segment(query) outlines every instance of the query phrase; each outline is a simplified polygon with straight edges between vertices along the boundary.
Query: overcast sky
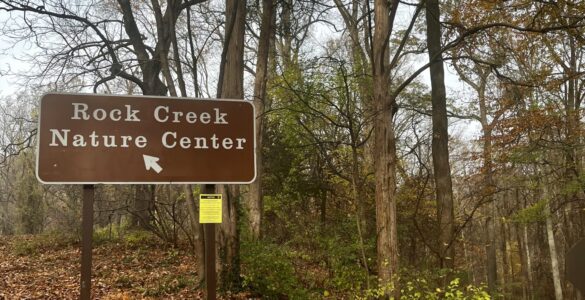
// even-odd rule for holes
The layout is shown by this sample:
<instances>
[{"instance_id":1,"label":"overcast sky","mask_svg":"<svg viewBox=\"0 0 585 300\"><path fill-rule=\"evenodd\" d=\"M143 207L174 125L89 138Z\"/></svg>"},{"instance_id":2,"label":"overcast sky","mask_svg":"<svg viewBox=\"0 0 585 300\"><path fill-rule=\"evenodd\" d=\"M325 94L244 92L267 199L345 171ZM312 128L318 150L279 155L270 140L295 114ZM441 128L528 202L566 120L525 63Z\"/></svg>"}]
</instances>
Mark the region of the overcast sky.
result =
<instances>
[{"instance_id":1,"label":"overcast sky","mask_svg":"<svg viewBox=\"0 0 585 300\"><path fill-rule=\"evenodd\" d=\"M25 74L33 67L28 64L14 58L14 54L25 53L28 51L19 47L14 49L12 44L4 37L0 35L0 97L4 97L12 95L23 89L16 76L8 76L6 72ZM457 101L468 101L471 96L468 89L457 77L452 70L448 68L448 64L445 64L446 68L446 73L445 75L448 97ZM312 36L313 47L323 45L322 41L337 35L329 26L318 25L313 27ZM469 122L455 122L460 124L457 124L454 129L458 131L461 126L471 126L472 130L467 129L466 136L471 137L477 134L477 124L469 124ZM406 25L410 20L411 12L406 9L399 12L397 21ZM413 67L423 66L428 60L427 54L421 56L413 63ZM430 86L430 78L428 70L419 75L421 80ZM4 23L8 15L4 12L0 12L0 24ZM247 85L253 81L247 80Z\"/></svg>"}]
</instances>

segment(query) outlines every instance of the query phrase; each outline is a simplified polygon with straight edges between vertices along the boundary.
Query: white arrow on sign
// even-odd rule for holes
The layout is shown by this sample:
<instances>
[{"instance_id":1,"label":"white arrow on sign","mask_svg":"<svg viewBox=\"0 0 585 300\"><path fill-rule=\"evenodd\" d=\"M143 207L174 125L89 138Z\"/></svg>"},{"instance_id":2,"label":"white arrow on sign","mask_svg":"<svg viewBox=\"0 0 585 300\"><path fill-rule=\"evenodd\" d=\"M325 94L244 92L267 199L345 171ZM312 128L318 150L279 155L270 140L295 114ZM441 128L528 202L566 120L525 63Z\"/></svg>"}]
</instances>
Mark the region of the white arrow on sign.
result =
<instances>
[{"instance_id":1,"label":"white arrow on sign","mask_svg":"<svg viewBox=\"0 0 585 300\"><path fill-rule=\"evenodd\" d=\"M146 170L153 169L156 173L160 173L163 169L157 162L159 161L159 158L157 157L147 155L143 155Z\"/></svg>"}]
</instances>

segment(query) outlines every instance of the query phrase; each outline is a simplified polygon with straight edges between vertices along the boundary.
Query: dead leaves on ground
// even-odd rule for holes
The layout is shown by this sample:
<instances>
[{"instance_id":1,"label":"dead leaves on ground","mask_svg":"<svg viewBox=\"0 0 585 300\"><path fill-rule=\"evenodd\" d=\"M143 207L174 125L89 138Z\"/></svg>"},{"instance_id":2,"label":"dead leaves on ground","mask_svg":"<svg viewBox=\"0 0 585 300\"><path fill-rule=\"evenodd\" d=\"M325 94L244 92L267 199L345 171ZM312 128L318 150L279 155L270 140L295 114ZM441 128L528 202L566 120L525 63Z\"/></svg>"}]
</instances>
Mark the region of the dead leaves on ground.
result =
<instances>
[{"instance_id":1,"label":"dead leaves on ground","mask_svg":"<svg viewBox=\"0 0 585 300\"><path fill-rule=\"evenodd\" d=\"M149 245L142 247L129 247L121 243L112 242L94 247L93 254L92 299L122 300L131 299L203 299L203 292L197 289L198 277L195 272L196 266L192 256L186 253L186 249L178 249L162 245L155 246ZM26 236L20 237L0 237L0 299L77 299L79 295L80 250L78 244L60 245L53 247L40 247L33 242L36 237Z\"/></svg>"}]
</instances>

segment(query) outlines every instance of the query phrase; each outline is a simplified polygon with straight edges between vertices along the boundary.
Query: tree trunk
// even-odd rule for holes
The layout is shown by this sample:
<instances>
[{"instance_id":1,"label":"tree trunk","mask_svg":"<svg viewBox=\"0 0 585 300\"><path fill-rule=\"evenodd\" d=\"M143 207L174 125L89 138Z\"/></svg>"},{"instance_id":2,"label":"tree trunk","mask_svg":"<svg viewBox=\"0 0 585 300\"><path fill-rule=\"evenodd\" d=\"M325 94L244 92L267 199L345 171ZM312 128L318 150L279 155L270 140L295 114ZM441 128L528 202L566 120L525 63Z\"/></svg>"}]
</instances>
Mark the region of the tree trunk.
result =
<instances>
[{"instance_id":1,"label":"tree trunk","mask_svg":"<svg viewBox=\"0 0 585 300\"><path fill-rule=\"evenodd\" d=\"M522 299L528 299L528 282L526 274L526 263L525 265L526 259L524 249L525 245L524 244L521 236L520 229L521 224L517 223L514 224L515 230L515 235L516 243L518 247L518 251L520 266L520 270L519 270L521 278ZM518 202L518 197L516 197L517 204Z\"/></svg>"},{"instance_id":2,"label":"tree trunk","mask_svg":"<svg viewBox=\"0 0 585 300\"><path fill-rule=\"evenodd\" d=\"M493 217L489 215L486 221L486 237L487 242L486 247L487 276L488 285L488 289L491 295L494 295L497 290L497 258L496 251L495 228ZM494 202L490 203L488 212L491 214L493 210L493 203Z\"/></svg>"},{"instance_id":3,"label":"tree trunk","mask_svg":"<svg viewBox=\"0 0 585 300\"><path fill-rule=\"evenodd\" d=\"M152 221L151 214L151 205L154 201L153 197L151 197L150 189L150 185L135 185L134 192L135 190L134 196L133 209L130 220L130 227L138 228L146 230L150 230Z\"/></svg>"},{"instance_id":4,"label":"tree trunk","mask_svg":"<svg viewBox=\"0 0 585 300\"><path fill-rule=\"evenodd\" d=\"M263 0L263 7L260 36L258 48L258 54L256 68L256 75L254 85L254 101L256 109L256 150L256 180L250 186L248 201L248 209L249 225L252 236L256 240L261 238L262 232L263 203L262 186L263 162L262 155L262 151L264 127L264 118L266 99L266 93L267 73L270 43L273 29L274 0Z\"/></svg>"},{"instance_id":5,"label":"tree trunk","mask_svg":"<svg viewBox=\"0 0 585 300\"><path fill-rule=\"evenodd\" d=\"M357 229L360 252L366 278L366 288L370 290L370 282L369 277L370 273L368 259L367 261L364 239L366 227L366 221L365 202L362 196L364 194L361 188L362 185L359 182L359 159L357 147L355 145L356 140L352 138L352 171L351 182L352 200L356 205L356 225Z\"/></svg>"},{"instance_id":6,"label":"tree trunk","mask_svg":"<svg viewBox=\"0 0 585 300\"><path fill-rule=\"evenodd\" d=\"M449 158L448 139L448 122L446 106L446 95L444 79L443 61L441 51L440 9L438 0L426 0L427 43L430 63L430 74L432 90L431 96L432 106L432 147L433 167L436 190L436 196L439 233L438 240L439 267L453 269L454 267L454 214L453 197Z\"/></svg>"},{"instance_id":7,"label":"tree trunk","mask_svg":"<svg viewBox=\"0 0 585 300\"><path fill-rule=\"evenodd\" d=\"M150 55L145 44L139 27L136 22L133 11L133 7L130 1L126 0L119 0L117 1L123 15L124 29L128 36L137 58L143 75L141 88L144 95L166 95L168 90L166 85L162 81L160 76L163 66L161 59L165 61L170 48L171 38L170 33L174 28L181 2L175 0L169 1L165 14L163 16L158 0L152 2L157 26L157 41L154 53ZM135 199L135 208L139 213L138 217L142 220L142 227L150 225L150 218L146 216L144 208L154 209L155 205L154 198L138 191L148 189L154 189L154 185L148 187L137 187L137 191ZM141 194L146 195L143 197L137 197ZM141 201L146 201L146 203L141 203Z\"/></svg>"},{"instance_id":8,"label":"tree trunk","mask_svg":"<svg viewBox=\"0 0 585 300\"><path fill-rule=\"evenodd\" d=\"M220 282L219 286L222 291L233 291L239 289L241 286L240 270L239 239L238 219L240 195L239 186L235 185L218 185L215 192L222 194L223 207L222 216L223 222L218 227L218 244L216 257L220 259L216 264Z\"/></svg>"},{"instance_id":9,"label":"tree trunk","mask_svg":"<svg viewBox=\"0 0 585 300\"><path fill-rule=\"evenodd\" d=\"M189 217L193 234L194 249L195 259L197 262L197 273L199 277L199 285L203 282L205 278L205 255L204 232L204 226L199 221L199 214L198 199L195 199L191 185L183 185L186 196L187 205L189 213Z\"/></svg>"},{"instance_id":10,"label":"tree trunk","mask_svg":"<svg viewBox=\"0 0 585 300\"><path fill-rule=\"evenodd\" d=\"M246 0L226 0L226 19L224 48L222 52L222 60L220 64L220 75L217 91L219 98L230 99L244 99L243 82L244 62L243 58L246 4ZM239 203L240 199L239 186L219 186L217 190L223 193L223 218L224 222L220 225L219 244L218 251L221 262L218 269L220 286L223 290L229 291L241 287L240 280L239 249L238 217L240 209Z\"/></svg>"},{"instance_id":11,"label":"tree trunk","mask_svg":"<svg viewBox=\"0 0 585 300\"><path fill-rule=\"evenodd\" d=\"M547 199L545 200L547 201L545 215L546 213L546 233L549 249L551 265L551 269L553 280L555 295L556 300L563 300L563 294L561 281L560 274L560 268L554 235L552 220L552 212L550 208L550 202L552 198L548 190L548 188L545 184L544 191L544 195Z\"/></svg>"},{"instance_id":12,"label":"tree trunk","mask_svg":"<svg viewBox=\"0 0 585 300\"><path fill-rule=\"evenodd\" d=\"M390 93L390 71L387 67L389 62L389 39L392 32L392 26L398 5L397 1L375 0L374 5L374 11L375 29L373 43L373 74L375 113L374 124L375 188L377 247L377 265L380 284L384 286L392 283L394 275L398 273L398 249L396 207L396 150L393 120L393 111L395 102ZM394 291L396 295L400 289L394 281ZM386 290L386 296L390 295L391 290Z\"/></svg>"},{"instance_id":13,"label":"tree trunk","mask_svg":"<svg viewBox=\"0 0 585 300\"><path fill-rule=\"evenodd\" d=\"M502 268L503 290L503 294L511 294L513 291L512 287L508 284L504 283L514 282L514 278L513 265L510 254L511 250L510 248L509 237L510 233L507 224L502 220L500 223L500 245L502 260ZM504 204L506 201L506 199L501 199ZM503 211L498 215L504 216Z\"/></svg>"},{"instance_id":14,"label":"tree trunk","mask_svg":"<svg viewBox=\"0 0 585 300\"><path fill-rule=\"evenodd\" d=\"M292 0L284 0L279 3L283 6L282 7L280 15L281 17L279 22L282 40L277 44L280 49L280 54L282 55L283 65L283 69L288 70L298 62L294 58L292 47L293 36L292 33L292 24L293 2Z\"/></svg>"},{"instance_id":15,"label":"tree trunk","mask_svg":"<svg viewBox=\"0 0 585 300\"><path fill-rule=\"evenodd\" d=\"M533 284L532 273L532 261L530 247L530 242L528 238L528 225L524 223L523 228L523 237L525 246L526 266L526 273L527 285L528 295L529 299L532 299L532 288Z\"/></svg>"}]
</instances>

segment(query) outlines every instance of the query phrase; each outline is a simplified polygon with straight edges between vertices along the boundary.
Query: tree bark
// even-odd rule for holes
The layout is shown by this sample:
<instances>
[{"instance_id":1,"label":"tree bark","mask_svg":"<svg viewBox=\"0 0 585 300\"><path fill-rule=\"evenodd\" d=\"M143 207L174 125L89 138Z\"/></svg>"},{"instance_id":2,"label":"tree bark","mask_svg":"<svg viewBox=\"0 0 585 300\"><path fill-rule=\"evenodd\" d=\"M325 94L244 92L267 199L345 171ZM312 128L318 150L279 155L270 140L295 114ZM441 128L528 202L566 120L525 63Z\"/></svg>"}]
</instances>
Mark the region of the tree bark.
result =
<instances>
[{"instance_id":1,"label":"tree bark","mask_svg":"<svg viewBox=\"0 0 585 300\"><path fill-rule=\"evenodd\" d=\"M191 223L191 229L193 233L193 242L195 258L197 262L197 273L199 277L199 286L205 279L205 254L204 231L204 226L199 221L199 209L197 199L194 198L192 187L189 185L184 185L184 191L186 195L187 207L188 207L190 223Z\"/></svg>"},{"instance_id":2,"label":"tree bark","mask_svg":"<svg viewBox=\"0 0 585 300\"><path fill-rule=\"evenodd\" d=\"M166 64L168 68L167 55L168 55L171 41L171 33L174 29L178 14L180 10L181 1L173 0L169 1L166 11L163 16L158 0L152 0L152 3L155 15L157 30L157 43L153 54L149 55L141 33L135 19L132 4L127 0L117 0L123 16L124 28L139 62L139 66L142 72L142 91L144 95L166 95L168 91L167 87L160 78L160 74ZM144 212L144 207L155 208L154 197L149 197L144 193L137 192L137 195L143 194L145 197L136 197L135 200L136 209L140 212ZM150 221L144 213L140 213L139 217L142 219L142 229L149 225ZM154 185L143 189L153 189ZM172 83L172 77L168 82ZM167 74L168 79L171 74ZM146 203L141 203L141 201L146 201Z\"/></svg>"},{"instance_id":3,"label":"tree bark","mask_svg":"<svg viewBox=\"0 0 585 300\"><path fill-rule=\"evenodd\" d=\"M449 159L448 138L448 122L446 104L446 93L444 79L443 61L441 51L440 9L438 0L426 0L427 42L428 52L430 63L430 74L432 90L431 94L432 110L432 147L433 167L436 190L437 214L439 231L438 242L439 268L454 269L454 244L455 239L454 220L454 210L452 184Z\"/></svg>"},{"instance_id":4,"label":"tree bark","mask_svg":"<svg viewBox=\"0 0 585 300\"><path fill-rule=\"evenodd\" d=\"M217 91L219 98L230 99L243 99L244 95L243 86L244 61L243 57L246 5L246 0L226 0L226 30L222 60L220 64L220 75ZM219 277L219 286L224 290L233 290L240 287L239 243L238 218L240 207L240 191L238 186L218 186L217 191L222 192L224 201L223 212L223 222L220 227L218 254L221 261L218 269Z\"/></svg>"},{"instance_id":5,"label":"tree bark","mask_svg":"<svg viewBox=\"0 0 585 300\"><path fill-rule=\"evenodd\" d=\"M274 0L263 0L263 9L262 16L256 68L256 75L254 85L254 101L256 109L256 150L256 180L250 186L248 201L248 210L249 226L253 239L257 240L261 238L262 234L263 200L262 189L263 160L262 153L264 126L264 117L266 101L266 87L268 75L267 71L270 46L270 40L272 36L273 27L274 5Z\"/></svg>"},{"instance_id":6,"label":"tree bark","mask_svg":"<svg viewBox=\"0 0 585 300\"><path fill-rule=\"evenodd\" d=\"M150 191L151 187L150 185L135 185L134 189L133 210L130 219L130 227L139 228L145 230L151 230L152 217L151 212L154 207L154 197Z\"/></svg>"},{"instance_id":7,"label":"tree bark","mask_svg":"<svg viewBox=\"0 0 585 300\"><path fill-rule=\"evenodd\" d=\"M528 225L524 223L523 228L523 237L524 241L525 249L524 248L526 259L526 276L525 274L527 281L527 293L529 298L532 299L532 288L533 284L532 273L532 264L530 241L528 237Z\"/></svg>"},{"instance_id":8,"label":"tree bark","mask_svg":"<svg viewBox=\"0 0 585 300\"><path fill-rule=\"evenodd\" d=\"M553 280L555 295L556 300L563 300L563 294L561 281L560 274L560 267L558 259L558 256L552 221L552 212L550 208L550 202L552 198L545 183L544 190L544 195L547 199L545 200L547 201L545 215L546 213L546 234L548 243L551 265L551 269Z\"/></svg>"},{"instance_id":9,"label":"tree bark","mask_svg":"<svg viewBox=\"0 0 585 300\"><path fill-rule=\"evenodd\" d=\"M240 194L239 186L235 185L220 185L216 187L216 192L222 194L223 207L222 216L223 221L217 228L218 245L216 255L219 259L216 264L219 277L219 286L222 291L233 291L241 288L239 245L240 247L239 230L237 225L238 221Z\"/></svg>"},{"instance_id":10,"label":"tree bark","mask_svg":"<svg viewBox=\"0 0 585 300\"><path fill-rule=\"evenodd\" d=\"M396 207L396 144L393 121L393 110L395 105L395 99L390 96L390 72L388 68L389 58L389 39L392 32L393 23L399 1L374 0L374 13L375 29L373 43L373 76L375 112L374 126L375 186L377 249L377 263L379 282L383 286L393 283L393 275L398 274L398 249ZM397 293L400 289L394 281L394 292ZM390 296L390 290L386 290L386 296Z\"/></svg>"},{"instance_id":11,"label":"tree bark","mask_svg":"<svg viewBox=\"0 0 585 300\"><path fill-rule=\"evenodd\" d=\"M494 204L491 202L488 209L488 216L486 220L486 238L487 242L485 246L486 252L487 274L488 286L488 290L492 296L497 292L497 254L496 250L495 227L494 220L492 216L492 213L494 209Z\"/></svg>"}]
</instances>

